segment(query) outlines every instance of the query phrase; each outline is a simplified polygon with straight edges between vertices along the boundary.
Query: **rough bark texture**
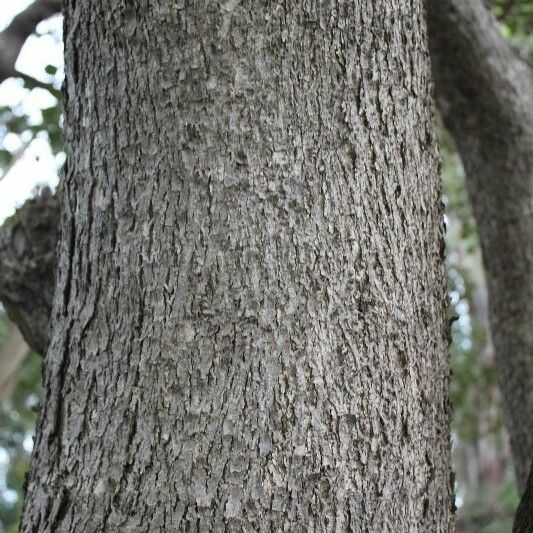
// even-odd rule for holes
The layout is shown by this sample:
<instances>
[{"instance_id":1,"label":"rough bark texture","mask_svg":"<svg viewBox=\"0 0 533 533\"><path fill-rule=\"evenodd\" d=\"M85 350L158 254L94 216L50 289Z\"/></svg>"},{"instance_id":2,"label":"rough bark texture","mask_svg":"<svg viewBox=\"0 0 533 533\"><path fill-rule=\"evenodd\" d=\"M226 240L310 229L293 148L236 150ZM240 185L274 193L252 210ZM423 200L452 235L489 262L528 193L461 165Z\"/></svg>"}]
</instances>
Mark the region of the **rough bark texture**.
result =
<instances>
[{"instance_id":1,"label":"rough bark texture","mask_svg":"<svg viewBox=\"0 0 533 533\"><path fill-rule=\"evenodd\" d=\"M22 531L447 531L453 527L448 426L448 333L443 262L443 218L430 96L429 63L421 2L254 2L113 2L69 1L65 2L67 170L63 197L58 282L54 304L52 340L45 363L44 396L22 523Z\"/></svg>"},{"instance_id":2,"label":"rough bark texture","mask_svg":"<svg viewBox=\"0 0 533 533\"><path fill-rule=\"evenodd\" d=\"M29 200L9 219L0 227L0 299L12 321L16 323L31 348L41 354L45 354L48 346L50 334L50 320L55 282L55 276L57 235L59 226L59 201L48 189L44 189L38 196Z\"/></svg>"},{"instance_id":3,"label":"rough bark texture","mask_svg":"<svg viewBox=\"0 0 533 533\"><path fill-rule=\"evenodd\" d=\"M429 4L429 23L430 43L438 104L447 127L454 137L467 174L467 182L480 237L489 293L489 312L499 376L519 487L523 490L531 462L533 447L533 225L532 217L533 193L533 80L530 70L516 55L501 36L495 20L479 0L432 0Z\"/></svg>"}]
</instances>

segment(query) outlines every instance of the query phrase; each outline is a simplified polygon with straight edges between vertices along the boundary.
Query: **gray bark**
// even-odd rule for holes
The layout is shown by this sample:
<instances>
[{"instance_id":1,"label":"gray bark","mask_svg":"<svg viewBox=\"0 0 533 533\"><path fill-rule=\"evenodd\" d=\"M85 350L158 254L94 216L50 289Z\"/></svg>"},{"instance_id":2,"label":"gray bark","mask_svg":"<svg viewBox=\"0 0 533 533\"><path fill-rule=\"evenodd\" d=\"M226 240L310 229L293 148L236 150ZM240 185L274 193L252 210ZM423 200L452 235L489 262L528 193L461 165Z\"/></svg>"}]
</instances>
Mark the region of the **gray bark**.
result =
<instances>
[{"instance_id":1,"label":"gray bark","mask_svg":"<svg viewBox=\"0 0 533 533\"><path fill-rule=\"evenodd\" d=\"M430 93L430 71L421 1L327 3L297 2L189 2L177 1L115 3L72 0L65 2L67 171L62 199L61 235L51 343L46 359L43 400L21 531L448 531L453 527L450 473L446 292L443 267L443 218Z\"/></svg>"},{"instance_id":2,"label":"gray bark","mask_svg":"<svg viewBox=\"0 0 533 533\"><path fill-rule=\"evenodd\" d=\"M468 188L479 232L489 293L489 315L504 406L519 488L524 488L532 458L533 442L533 227L532 219L533 189L533 78L527 65L519 59L501 36L495 20L479 0L433 0L428 3L430 45L438 104L446 125L454 138L466 171Z\"/></svg>"}]
</instances>

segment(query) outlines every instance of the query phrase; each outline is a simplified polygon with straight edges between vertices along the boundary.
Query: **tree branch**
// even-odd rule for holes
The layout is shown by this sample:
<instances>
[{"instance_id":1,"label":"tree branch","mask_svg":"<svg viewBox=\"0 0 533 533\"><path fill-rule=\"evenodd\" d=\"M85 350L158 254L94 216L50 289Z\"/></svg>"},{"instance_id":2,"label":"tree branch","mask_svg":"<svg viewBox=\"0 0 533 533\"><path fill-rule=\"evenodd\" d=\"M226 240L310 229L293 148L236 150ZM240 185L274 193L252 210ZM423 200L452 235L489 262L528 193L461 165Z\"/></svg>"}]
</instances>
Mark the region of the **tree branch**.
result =
<instances>
[{"instance_id":1,"label":"tree branch","mask_svg":"<svg viewBox=\"0 0 533 533\"><path fill-rule=\"evenodd\" d=\"M27 38L34 32L37 25L42 21L56 14L61 12L61 0L37 0L13 18L12 22L0 33L0 83L9 77L18 76L15 69L15 64L22 48Z\"/></svg>"},{"instance_id":2,"label":"tree branch","mask_svg":"<svg viewBox=\"0 0 533 533\"><path fill-rule=\"evenodd\" d=\"M53 96L59 100L62 96L61 90L57 89L52 85L41 81L27 74L21 72L17 70L14 70L13 77L17 77L25 81L30 88L38 87L47 91Z\"/></svg>"},{"instance_id":3,"label":"tree branch","mask_svg":"<svg viewBox=\"0 0 533 533\"><path fill-rule=\"evenodd\" d=\"M0 228L0 297L11 320L16 323L29 345L38 353L45 354L49 341L49 323L51 312L55 281L56 250L57 234L59 226L59 202L49 189L44 189L39 196L29 200Z\"/></svg>"},{"instance_id":4,"label":"tree branch","mask_svg":"<svg viewBox=\"0 0 533 533\"><path fill-rule=\"evenodd\" d=\"M9 173L16 165L20 161L35 138L35 133L32 132L30 138L22 144L22 145L13 156L11 160L7 166L2 169L2 173L0 176L0 181L4 180Z\"/></svg>"},{"instance_id":5,"label":"tree branch","mask_svg":"<svg viewBox=\"0 0 533 533\"><path fill-rule=\"evenodd\" d=\"M531 220L533 153L533 79L527 65L518 57L501 35L497 22L480 0L428 0L428 27L437 102L447 128L454 138L467 174L467 184L479 232L488 285L490 321L505 411L519 488L523 491L527 478L533 445L533 328L530 323L533 312L533 270L530 265L533 254L533 227Z\"/></svg>"}]
</instances>

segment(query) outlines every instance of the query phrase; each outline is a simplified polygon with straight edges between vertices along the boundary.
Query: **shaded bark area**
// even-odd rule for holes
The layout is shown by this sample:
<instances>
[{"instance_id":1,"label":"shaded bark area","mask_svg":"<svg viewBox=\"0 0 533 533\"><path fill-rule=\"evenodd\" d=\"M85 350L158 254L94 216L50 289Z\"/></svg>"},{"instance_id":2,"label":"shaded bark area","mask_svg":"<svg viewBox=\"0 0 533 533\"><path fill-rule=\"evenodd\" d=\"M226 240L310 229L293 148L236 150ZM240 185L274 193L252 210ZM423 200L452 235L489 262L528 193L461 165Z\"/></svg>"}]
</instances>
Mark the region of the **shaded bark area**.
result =
<instances>
[{"instance_id":1,"label":"shaded bark area","mask_svg":"<svg viewBox=\"0 0 533 533\"><path fill-rule=\"evenodd\" d=\"M453 528L450 476L446 293L443 263L443 218L430 93L429 61L421 2L256 2L252 10L247 2L96 2L73 0L65 2L67 170L64 181L57 289L55 294L52 338L46 361L43 397L21 531L447 531Z\"/></svg>"},{"instance_id":2,"label":"shaded bark area","mask_svg":"<svg viewBox=\"0 0 533 533\"><path fill-rule=\"evenodd\" d=\"M491 332L495 346L498 371L519 488L524 489L532 458L533 442L533 227L532 219L533 175L533 79L528 66L519 59L501 36L496 21L479 0L431 0L428 7L430 44L438 105L446 125L454 138L466 171L468 188L478 227L488 285Z\"/></svg>"},{"instance_id":3,"label":"shaded bark area","mask_svg":"<svg viewBox=\"0 0 533 533\"><path fill-rule=\"evenodd\" d=\"M38 196L29 200L9 219L0 227L0 298L10 318L19 328L29 346L38 353L45 354L48 346L50 334L50 321L55 281L55 268L57 260L56 249L60 215L59 201L48 189L44 189Z\"/></svg>"}]
</instances>

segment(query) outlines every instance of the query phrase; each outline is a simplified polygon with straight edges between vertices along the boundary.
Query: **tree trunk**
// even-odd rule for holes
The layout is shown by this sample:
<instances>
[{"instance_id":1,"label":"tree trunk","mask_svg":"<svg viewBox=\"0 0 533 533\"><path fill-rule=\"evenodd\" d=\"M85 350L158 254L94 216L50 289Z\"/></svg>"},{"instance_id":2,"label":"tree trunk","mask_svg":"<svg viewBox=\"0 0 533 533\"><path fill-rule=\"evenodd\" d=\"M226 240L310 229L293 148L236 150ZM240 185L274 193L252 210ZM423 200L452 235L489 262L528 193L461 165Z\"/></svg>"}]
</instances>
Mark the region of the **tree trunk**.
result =
<instances>
[{"instance_id":1,"label":"tree trunk","mask_svg":"<svg viewBox=\"0 0 533 533\"><path fill-rule=\"evenodd\" d=\"M489 293L489 315L504 406L519 487L524 489L532 457L533 439L533 232L532 216L533 182L533 80L530 69L517 56L501 36L495 20L479 0L430 0L428 13L431 51L438 103L447 127L453 135L467 173L467 183L480 237Z\"/></svg>"},{"instance_id":2,"label":"tree trunk","mask_svg":"<svg viewBox=\"0 0 533 533\"><path fill-rule=\"evenodd\" d=\"M72 0L65 2L67 171L65 178L52 338L46 360L43 400L21 531L448 531L453 527L450 476L446 294L443 265L443 219L430 94L430 73L421 1L327 3L303 2L195 2L178 1L111 3Z\"/></svg>"}]
</instances>

